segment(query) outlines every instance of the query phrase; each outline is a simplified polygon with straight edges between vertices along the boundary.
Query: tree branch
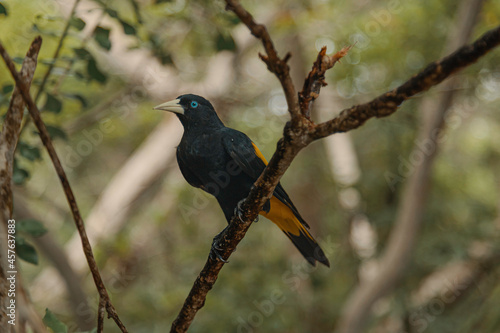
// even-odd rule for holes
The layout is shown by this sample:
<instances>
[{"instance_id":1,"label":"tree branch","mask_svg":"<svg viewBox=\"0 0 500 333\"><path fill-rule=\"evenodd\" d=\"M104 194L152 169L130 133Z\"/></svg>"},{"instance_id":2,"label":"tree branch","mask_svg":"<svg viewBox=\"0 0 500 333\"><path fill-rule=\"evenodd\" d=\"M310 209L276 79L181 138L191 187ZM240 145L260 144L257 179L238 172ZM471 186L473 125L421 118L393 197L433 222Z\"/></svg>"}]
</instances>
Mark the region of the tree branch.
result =
<instances>
[{"instance_id":1,"label":"tree branch","mask_svg":"<svg viewBox=\"0 0 500 333\"><path fill-rule=\"evenodd\" d=\"M71 20L73 17L76 10L77 5L82 0L75 0L73 6L69 15L62 33L59 39L58 44L48 68L43 77L40 85L34 100L37 103L39 99L44 90L45 86L59 56L59 54L63 46L65 38L68 34L69 29L71 25Z\"/></svg>"},{"instance_id":2,"label":"tree branch","mask_svg":"<svg viewBox=\"0 0 500 333\"><path fill-rule=\"evenodd\" d=\"M269 70L277 76L284 90L292 120L285 125L283 137L278 142L277 149L266 168L254 185L241 207L243 212L241 219L234 216L220 238L221 255L226 261L246 233L252 222L256 219L264 204L271 196L280 179L300 150L313 141L337 132L343 132L357 128L371 117L386 116L396 111L399 104L413 95L439 83L452 73L472 63L500 43L500 27L487 33L475 43L432 65L400 87L375 99L371 102L346 110L338 117L325 123L317 125L308 119L311 106L324 81L324 71L331 67L349 49L344 49L332 57L323 56L321 50L313 69L316 73L309 73L302 94L302 101L300 105L286 64L289 54L283 59L279 58L265 26L257 24L249 13L235 0L226 0L228 10L232 10L249 29L253 35L262 40L267 56L260 56L267 65ZM192 322L198 310L203 307L207 294L213 286L224 263L209 258L198 276L178 316L172 324L171 332L185 332Z\"/></svg>"},{"instance_id":3,"label":"tree branch","mask_svg":"<svg viewBox=\"0 0 500 333\"><path fill-rule=\"evenodd\" d=\"M261 40L267 55L259 54L260 58L265 62L270 72L275 74L279 80L283 88L287 102L289 112L293 122L297 121L300 113L299 100L292 80L289 71L289 67L287 62L292 54L287 53L283 59L279 57L272 40L265 25L256 23L251 14L236 0L226 0L226 10L229 10L235 13L242 22L248 27L250 31L256 38Z\"/></svg>"},{"instance_id":4,"label":"tree branch","mask_svg":"<svg viewBox=\"0 0 500 333\"><path fill-rule=\"evenodd\" d=\"M19 91L19 87L16 85L11 98L4 122L2 131L0 134L0 230L0 235L3 244L7 244L6 240L7 234L7 221L12 218L13 202L12 190L11 186L12 182L14 155L19 138L19 131L23 116L24 108L25 104ZM26 85L30 86L36 68L38 55L41 45L41 38L35 38L32 43L25 57L20 74ZM4 266L7 258L5 253L6 249L2 246L0 250L0 299L2 299L0 306L0 327L7 327L7 316L6 312L8 299L7 294L7 283Z\"/></svg>"},{"instance_id":5,"label":"tree branch","mask_svg":"<svg viewBox=\"0 0 500 333\"><path fill-rule=\"evenodd\" d=\"M344 47L343 49L331 56L326 55L327 48L324 45L318 54L317 59L314 63L312 68L304 82L303 88L301 92L299 92L299 101L302 114L308 119L310 119L310 115L313 103L318 96L319 98L320 89L328 84L325 81L325 74L327 70L331 68L343 57L348 53L352 46Z\"/></svg>"},{"instance_id":6,"label":"tree branch","mask_svg":"<svg viewBox=\"0 0 500 333\"><path fill-rule=\"evenodd\" d=\"M472 44L464 46L448 56L436 62L431 63L422 71L397 88L383 94L368 103L357 105L344 110L335 118L326 122L319 124L311 134L312 138L316 140L335 133L344 132L358 128L368 120L373 117L384 117L390 115L395 112L401 103L413 96L430 88L438 84L455 72L474 63L480 58L500 44L500 26L489 31L484 34Z\"/></svg>"},{"instance_id":7,"label":"tree branch","mask_svg":"<svg viewBox=\"0 0 500 333\"><path fill-rule=\"evenodd\" d=\"M54 53L52 57L52 60L49 65L43 77L37 92L34 99L35 103L37 103L43 92L54 67L58 58L59 58L59 54L63 47L64 41L68 34L69 29L71 25L71 20L73 17L76 10L77 5L82 0L75 0L68 18L62 33L59 39L58 44ZM24 130L30 122L30 117L24 119L25 120L21 127L21 132L25 131Z\"/></svg>"},{"instance_id":8,"label":"tree branch","mask_svg":"<svg viewBox=\"0 0 500 333\"><path fill-rule=\"evenodd\" d=\"M85 228L84 223L78 208L77 203L67 177L52 143L49 134L43 121L40 116L40 113L35 103L29 94L29 90L16 70L14 65L10 57L3 46L0 41L0 53L6 64L29 110L31 116L39 132L40 137L48 152L61 182L72 213L77 229L79 233L86 258L100 296L99 307L105 306L109 317L112 317L122 332L128 332L120 320L113 305L112 304L99 272Z\"/></svg>"}]
</instances>

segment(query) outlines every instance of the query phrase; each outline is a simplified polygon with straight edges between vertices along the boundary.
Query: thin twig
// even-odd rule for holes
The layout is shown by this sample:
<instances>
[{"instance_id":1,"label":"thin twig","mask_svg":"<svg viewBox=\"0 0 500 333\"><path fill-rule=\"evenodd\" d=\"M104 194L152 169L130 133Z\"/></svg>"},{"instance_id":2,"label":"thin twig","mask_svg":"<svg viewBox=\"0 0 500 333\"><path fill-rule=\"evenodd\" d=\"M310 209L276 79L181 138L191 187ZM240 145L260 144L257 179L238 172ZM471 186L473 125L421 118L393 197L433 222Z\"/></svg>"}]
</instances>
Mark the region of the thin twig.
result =
<instances>
[{"instance_id":1,"label":"thin twig","mask_svg":"<svg viewBox=\"0 0 500 333\"><path fill-rule=\"evenodd\" d=\"M54 148L48 132L44 123L40 116L40 113L35 103L31 97L28 89L17 72L13 62L0 41L0 53L13 77L27 106L29 111L38 130L41 139L46 148L55 168L63 187L67 199L78 231L81 239L84 252L96 286L98 290L100 297L99 307L105 306L109 317L112 317L122 332L128 332L120 320L111 302L108 294L103 282L89 242L82 218L78 208L77 203L67 177L56 152Z\"/></svg>"},{"instance_id":2,"label":"thin twig","mask_svg":"<svg viewBox=\"0 0 500 333\"><path fill-rule=\"evenodd\" d=\"M324 46L320 51L315 62L314 63L312 68L304 82L303 88L301 92L299 92L299 101L302 114L308 119L310 119L310 115L313 103L318 96L322 87L328 85L325 81L325 74L327 70L331 68L343 57L348 53L352 46L345 47L338 52L331 56L326 55L327 48Z\"/></svg>"},{"instance_id":3,"label":"thin twig","mask_svg":"<svg viewBox=\"0 0 500 333\"><path fill-rule=\"evenodd\" d=\"M34 99L35 103L38 102L39 99L44 90L45 86L59 56L59 54L63 46L65 38L66 38L69 31L71 25L71 21L75 13L78 4L81 0L75 0L75 1L71 10L63 31L59 39L58 44L55 51L51 61L43 77L40 85L36 95Z\"/></svg>"},{"instance_id":4,"label":"thin twig","mask_svg":"<svg viewBox=\"0 0 500 333\"><path fill-rule=\"evenodd\" d=\"M261 40L265 50L266 55L259 54L260 58L265 62L270 72L274 73L278 78L283 88L293 123L298 120L300 113L299 103L297 94L289 72L289 67L287 63L291 55L288 52L283 59L279 57L272 40L265 25L256 23L252 15L236 0L226 0L226 10L229 10L235 13L238 17L249 29L253 36Z\"/></svg>"},{"instance_id":5,"label":"thin twig","mask_svg":"<svg viewBox=\"0 0 500 333\"><path fill-rule=\"evenodd\" d=\"M299 106L305 109L298 109L298 99L291 81L286 60L290 57L287 55L282 61L277 55L270 37L265 26L255 23L252 16L241 6L237 0L226 0L228 10L233 11L249 29L253 35L262 40L267 56L260 56L268 64L268 69L276 75L283 87L288 104L292 120L285 125L283 138L279 140L276 151L266 168L254 185L249 194L241 206L243 213L242 220L233 216L229 225L223 233L220 241L221 255L226 261L243 237L253 221L261 210L264 204L271 196L275 187L284 173L300 150L316 139L329 135L335 132L347 131L358 127L369 118L365 114L370 107L357 106L347 121L339 121L335 119L322 124L316 125L307 118L311 105L315 98L314 92L319 92L321 85L322 76L310 74L311 79L303 91L304 99L308 96L314 97ZM378 112L370 117L388 115L395 111L398 105L410 96L439 83L452 73L472 63L497 45L500 35L496 29L486 33L480 40L466 48L468 52L457 52L450 56L454 61L441 61L411 79L411 85L403 89L396 94L392 92L382 95L393 104L395 95L401 99L390 113L385 114L382 112L392 106L387 102L379 101L380 97L366 104L380 106ZM224 263L213 260L209 257L203 269L197 278L178 316L172 324L171 332L185 332L189 327L198 311L204 304L207 294L213 286ZM338 59L334 60L339 54L331 58L322 57L317 68L331 68ZM337 118L346 117L346 111ZM347 48L340 52L348 52Z\"/></svg>"},{"instance_id":6,"label":"thin twig","mask_svg":"<svg viewBox=\"0 0 500 333\"><path fill-rule=\"evenodd\" d=\"M75 0L69 16L66 22L65 26L61 35L59 39L58 44L55 51L51 61L42 79L42 81L38 89L34 99L35 103L37 103L43 92L57 60L59 58L59 54L63 46L65 38L67 37L69 29L71 25L71 20L73 17L77 6L80 0ZM27 117L21 126L21 131L22 133L29 123L31 118Z\"/></svg>"}]
</instances>

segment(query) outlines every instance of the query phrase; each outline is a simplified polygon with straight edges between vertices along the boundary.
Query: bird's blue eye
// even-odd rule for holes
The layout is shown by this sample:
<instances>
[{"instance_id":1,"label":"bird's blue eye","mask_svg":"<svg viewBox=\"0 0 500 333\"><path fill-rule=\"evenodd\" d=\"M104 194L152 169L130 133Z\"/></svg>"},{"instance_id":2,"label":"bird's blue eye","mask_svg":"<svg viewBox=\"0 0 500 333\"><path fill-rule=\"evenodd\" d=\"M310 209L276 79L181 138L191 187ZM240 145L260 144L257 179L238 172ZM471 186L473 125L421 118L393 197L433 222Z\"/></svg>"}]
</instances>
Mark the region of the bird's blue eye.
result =
<instances>
[{"instance_id":1,"label":"bird's blue eye","mask_svg":"<svg viewBox=\"0 0 500 333\"><path fill-rule=\"evenodd\" d=\"M191 105L192 108L196 108L198 105L199 104L195 101L193 101L192 100Z\"/></svg>"}]
</instances>

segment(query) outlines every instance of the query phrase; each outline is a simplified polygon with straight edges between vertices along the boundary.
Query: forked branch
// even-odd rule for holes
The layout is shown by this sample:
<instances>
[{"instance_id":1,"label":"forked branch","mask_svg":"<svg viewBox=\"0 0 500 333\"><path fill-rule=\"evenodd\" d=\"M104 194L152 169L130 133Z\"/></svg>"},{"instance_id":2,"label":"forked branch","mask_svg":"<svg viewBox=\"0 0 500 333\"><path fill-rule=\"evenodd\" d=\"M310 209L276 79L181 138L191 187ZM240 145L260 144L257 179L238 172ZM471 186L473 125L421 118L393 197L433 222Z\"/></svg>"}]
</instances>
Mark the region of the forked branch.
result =
<instances>
[{"instance_id":1,"label":"forked branch","mask_svg":"<svg viewBox=\"0 0 500 333\"><path fill-rule=\"evenodd\" d=\"M262 208L265 202L271 197L275 187L299 151L313 141L335 133L348 131L360 127L368 118L386 116L396 111L398 106L407 99L439 83L454 72L471 64L500 43L500 28L489 31L474 43L459 50L442 60L432 64L401 86L380 96L369 103L358 105L344 111L337 117L327 122L317 125L309 119L314 100L318 97L320 89L324 84L324 73L349 51L350 47L345 48L331 56L327 56L325 48L321 50L311 71L307 77L301 92L297 94L289 73L289 69L286 63L290 56L288 53L282 60L278 55L271 38L265 26L255 22L251 14L247 12L237 0L226 0L228 10L232 10L248 28L252 34L262 41L266 55L260 55L270 71L276 75L283 87L292 121L285 125L283 138L279 140L276 151L268 165L255 184L241 207L244 212L241 220L234 216L220 241L222 258L227 259L235 249ZM204 304L207 294L213 286L224 263L213 260L209 257L203 269L198 276L178 316L172 325L171 332L186 332L198 311Z\"/></svg>"}]
</instances>

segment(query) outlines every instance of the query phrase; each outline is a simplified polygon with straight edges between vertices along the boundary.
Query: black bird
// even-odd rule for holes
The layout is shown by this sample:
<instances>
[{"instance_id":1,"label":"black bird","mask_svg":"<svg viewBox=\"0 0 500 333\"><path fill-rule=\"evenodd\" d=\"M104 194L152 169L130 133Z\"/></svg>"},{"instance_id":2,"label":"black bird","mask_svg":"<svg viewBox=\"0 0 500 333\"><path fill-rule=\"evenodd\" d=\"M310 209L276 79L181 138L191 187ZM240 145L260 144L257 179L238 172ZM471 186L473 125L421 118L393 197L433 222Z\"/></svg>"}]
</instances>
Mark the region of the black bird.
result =
<instances>
[{"instance_id":1,"label":"black bird","mask_svg":"<svg viewBox=\"0 0 500 333\"><path fill-rule=\"evenodd\" d=\"M226 127L219 118L210 102L204 98L193 94L187 94L157 106L153 109L174 112L184 127L184 133L180 143L177 148L177 160L181 171L184 177L190 185L201 189L215 196L224 213L228 223L238 207L239 202L247 197L252 186L265 168L267 161L254 143L242 132ZM329 267L329 262L321 248L308 231L309 227L299 213L282 186L278 184L271 198L266 204L260 214L272 221L285 233L310 264L314 265L317 261ZM219 258L217 251L217 235L211 248Z\"/></svg>"}]
</instances>

